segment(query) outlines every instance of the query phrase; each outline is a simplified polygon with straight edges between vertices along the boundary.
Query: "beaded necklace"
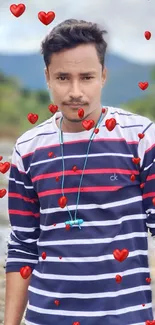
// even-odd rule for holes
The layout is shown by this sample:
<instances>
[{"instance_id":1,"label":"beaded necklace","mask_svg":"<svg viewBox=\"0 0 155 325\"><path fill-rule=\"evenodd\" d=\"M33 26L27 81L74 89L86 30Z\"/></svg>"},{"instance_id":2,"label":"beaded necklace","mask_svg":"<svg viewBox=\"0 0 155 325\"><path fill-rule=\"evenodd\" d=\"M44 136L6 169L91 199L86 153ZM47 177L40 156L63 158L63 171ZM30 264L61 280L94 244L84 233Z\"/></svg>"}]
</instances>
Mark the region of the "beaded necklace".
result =
<instances>
[{"instance_id":1,"label":"beaded necklace","mask_svg":"<svg viewBox=\"0 0 155 325\"><path fill-rule=\"evenodd\" d=\"M84 163L82 174L80 180L78 191L77 199L76 204L76 209L74 215L74 220L70 211L69 210L67 204L66 206L71 220L66 221L65 224L70 226L77 225L79 226L79 229L81 229L81 224L84 222L83 219L77 219L77 212L80 196L80 192L83 176L87 161L91 143L94 138L96 133L94 131L97 127L98 129L103 119L107 112L105 113L102 112L98 121L90 137L88 146L86 156ZM63 116L62 116L60 121L60 125L59 140L61 148L62 162L63 171L62 182L61 189L62 187L62 195L64 196L63 188L64 186L64 172L65 168L64 163L63 144L64 145L63 141L63 137L62 124Z\"/></svg>"}]
</instances>

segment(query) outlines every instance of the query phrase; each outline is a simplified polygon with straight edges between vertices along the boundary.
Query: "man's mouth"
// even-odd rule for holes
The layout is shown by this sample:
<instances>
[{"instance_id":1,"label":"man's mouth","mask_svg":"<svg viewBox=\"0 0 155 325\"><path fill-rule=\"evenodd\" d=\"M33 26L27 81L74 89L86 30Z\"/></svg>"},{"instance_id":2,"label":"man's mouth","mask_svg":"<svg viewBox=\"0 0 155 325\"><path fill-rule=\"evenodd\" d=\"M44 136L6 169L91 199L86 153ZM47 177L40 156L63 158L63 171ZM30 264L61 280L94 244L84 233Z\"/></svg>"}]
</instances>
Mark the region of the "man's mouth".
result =
<instances>
[{"instance_id":1,"label":"man's mouth","mask_svg":"<svg viewBox=\"0 0 155 325\"><path fill-rule=\"evenodd\" d=\"M85 105L81 104L71 104L67 105L73 108L81 108Z\"/></svg>"}]
</instances>

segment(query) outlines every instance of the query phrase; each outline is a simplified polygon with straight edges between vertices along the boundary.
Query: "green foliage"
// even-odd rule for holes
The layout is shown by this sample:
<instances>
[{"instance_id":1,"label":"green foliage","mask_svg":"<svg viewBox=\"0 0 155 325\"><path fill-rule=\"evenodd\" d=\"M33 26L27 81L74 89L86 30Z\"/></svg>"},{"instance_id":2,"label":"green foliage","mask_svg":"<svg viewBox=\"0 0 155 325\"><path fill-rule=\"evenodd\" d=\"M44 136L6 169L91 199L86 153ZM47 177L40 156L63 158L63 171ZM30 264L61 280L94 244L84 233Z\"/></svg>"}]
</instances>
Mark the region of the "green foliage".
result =
<instances>
[{"instance_id":1,"label":"green foliage","mask_svg":"<svg viewBox=\"0 0 155 325\"><path fill-rule=\"evenodd\" d=\"M11 136L13 127L15 131L14 133L16 138L22 134L26 131L41 123L52 116L51 112L48 109L48 105L51 104L50 98L48 92L43 90L39 91L31 91L25 88L21 88L16 80L7 77L0 72L0 123L1 135L3 131L5 134L8 129L8 136L11 129ZM37 122L35 124L31 124L27 118L28 113L33 113L38 114L39 117Z\"/></svg>"}]
</instances>

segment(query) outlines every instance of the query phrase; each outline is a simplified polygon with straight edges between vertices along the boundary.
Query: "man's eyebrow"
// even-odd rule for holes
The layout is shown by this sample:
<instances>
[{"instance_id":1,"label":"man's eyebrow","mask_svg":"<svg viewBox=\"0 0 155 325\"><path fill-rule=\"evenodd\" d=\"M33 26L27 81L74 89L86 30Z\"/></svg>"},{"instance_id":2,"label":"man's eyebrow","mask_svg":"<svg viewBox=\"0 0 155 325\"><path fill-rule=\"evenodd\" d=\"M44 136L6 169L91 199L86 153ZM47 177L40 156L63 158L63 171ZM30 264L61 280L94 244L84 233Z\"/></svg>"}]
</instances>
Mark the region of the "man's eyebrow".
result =
<instances>
[{"instance_id":1,"label":"man's eyebrow","mask_svg":"<svg viewBox=\"0 0 155 325\"><path fill-rule=\"evenodd\" d=\"M93 74L96 74L96 71L90 71L81 73L79 74L82 76ZM70 75L70 73L58 71L59 72L54 73L54 75L61 75L66 76Z\"/></svg>"}]
</instances>

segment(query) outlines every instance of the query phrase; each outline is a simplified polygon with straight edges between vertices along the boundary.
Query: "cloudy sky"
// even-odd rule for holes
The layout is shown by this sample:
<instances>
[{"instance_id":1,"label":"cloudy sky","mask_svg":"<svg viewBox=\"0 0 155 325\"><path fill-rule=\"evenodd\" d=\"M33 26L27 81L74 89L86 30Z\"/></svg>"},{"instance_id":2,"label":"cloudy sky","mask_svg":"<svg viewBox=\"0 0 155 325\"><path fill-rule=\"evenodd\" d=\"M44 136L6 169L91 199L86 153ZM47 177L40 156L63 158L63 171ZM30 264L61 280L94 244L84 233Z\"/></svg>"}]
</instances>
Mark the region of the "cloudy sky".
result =
<instances>
[{"instance_id":1,"label":"cloudy sky","mask_svg":"<svg viewBox=\"0 0 155 325\"><path fill-rule=\"evenodd\" d=\"M28 54L38 52L40 49L40 43L47 33L56 25L66 19L72 18L88 20L89 21L96 22L108 31L108 36L105 37L109 44L109 50L115 54L118 54L127 59L134 62L155 64L155 0L69 0L26 0L17 2L13 2L9 0L0 0L0 54ZM54 11L56 15L55 19L50 25L46 26L41 23L37 16L40 11ZM16 18L10 11L10 4L25 3L26 9L22 16ZM152 35L151 40L146 40L144 36L144 31L150 31Z\"/></svg>"}]
</instances>

